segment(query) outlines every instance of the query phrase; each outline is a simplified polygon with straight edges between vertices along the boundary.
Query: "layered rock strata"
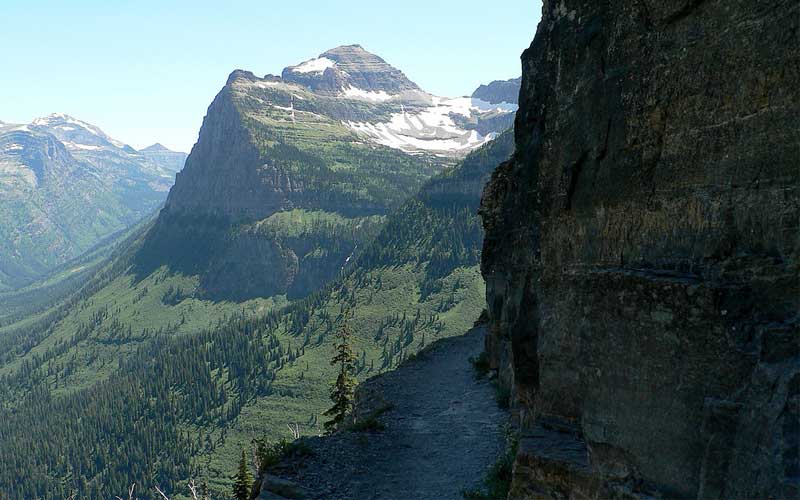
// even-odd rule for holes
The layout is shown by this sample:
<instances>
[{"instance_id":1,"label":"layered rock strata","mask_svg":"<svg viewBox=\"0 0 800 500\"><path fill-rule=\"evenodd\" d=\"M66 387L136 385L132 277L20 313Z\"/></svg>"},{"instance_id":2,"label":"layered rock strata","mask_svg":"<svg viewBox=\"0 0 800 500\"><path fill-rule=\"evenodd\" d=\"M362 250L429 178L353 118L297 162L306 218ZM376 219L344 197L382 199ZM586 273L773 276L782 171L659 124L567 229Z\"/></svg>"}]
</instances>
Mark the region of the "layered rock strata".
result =
<instances>
[{"instance_id":1,"label":"layered rock strata","mask_svg":"<svg viewBox=\"0 0 800 500\"><path fill-rule=\"evenodd\" d=\"M660 496L687 498L796 498L800 493L800 398L798 248L798 181L800 177L800 42L800 3L786 1L702 0L627 0L611 3L582 0L544 1L542 20L532 46L525 52L514 158L498 168L485 192L481 211L486 232L482 263L490 318L487 352L510 394L523 434L510 498L559 498Z\"/></svg>"}]
</instances>

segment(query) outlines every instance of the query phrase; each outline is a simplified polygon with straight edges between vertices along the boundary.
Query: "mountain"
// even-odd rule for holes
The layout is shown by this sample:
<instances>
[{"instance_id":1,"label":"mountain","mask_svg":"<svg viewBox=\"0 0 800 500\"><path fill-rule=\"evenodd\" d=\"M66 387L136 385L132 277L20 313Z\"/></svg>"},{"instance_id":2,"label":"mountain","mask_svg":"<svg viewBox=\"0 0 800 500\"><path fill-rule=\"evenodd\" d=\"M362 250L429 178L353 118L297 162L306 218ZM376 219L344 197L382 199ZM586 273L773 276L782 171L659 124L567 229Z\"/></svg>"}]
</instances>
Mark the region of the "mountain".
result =
<instances>
[{"instance_id":1,"label":"mountain","mask_svg":"<svg viewBox=\"0 0 800 500\"><path fill-rule=\"evenodd\" d=\"M160 166L167 172L173 175L176 174L182 170L188 155L185 153L172 151L159 143L157 143L138 151L139 153L150 159L154 163Z\"/></svg>"},{"instance_id":2,"label":"mountain","mask_svg":"<svg viewBox=\"0 0 800 500\"><path fill-rule=\"evenodd\" d=\"M490 318L489 357L522 425L509 498L800 498L800 315L800 211L798 201L800 142L800 43L800 5L796 2L705 1L544 2L543 18L532 45L523 55L523 79L514 158L497 169L484 195L481 211L486 232L482 261Z\"/></svg>"},{"instance_id":3,"label":"mountain","mask_svg":"<svg viewBox=\"0 0 800 500\"><path fill-rule=\"evenodd\" d=\"M95 167L106 183L112 186L115 191L120 192L131 206L138 204L149 207L157 206L163 199L162 193L167 192L174 182L175 174L183 168L180 159L185 159L186 155L164 149L158 153L137 151L131 147L109 137L97 127L64 114L54 114L34 120L29 126L32 130L53 135L77 158Z\"/></svg>"},{"instance_id":4,"label":"mountain","mask_svg":"<svg viewBox=\"0 0 800 500\"><path fill-rule=\"evenodd\" d=\"M334 375L328 361L342 306L353 306L360 379L392 369L430 342L466 331L483 308L483 285L478 268L482 235L477 215L480 193L494 166L512 154L514 136L508 131L424 185L420 191L391 212L377 234L347 265L339 278L283 310L263 300L237 304L212 304L191 296L195 281L160 271L137 284L124 274L131 262L130 251L119 255L61 308L43 315L40 326L24 324L24 350L14 338L15 328L0 330L0 399L0 416L7 422L0 446L13 452L0 456L0 487L12 498L49 497L74 488L87 498L104 498L135 480L143 491L155 482L168 491L180 490L180 481L193 474L208 479L215 496L228 494L231 469L242 446L264 433L279 439L287 422L299 422L304 433L316 433L321 413L328 405L327 386ZM69 450L69 454L56 454L48 447L31 447L45 436L59 449ZM147 230L134 236L129 248L135 250L146 236ZM29 474L57 456L46 474ZM70 473L88 457L94 458L77 473ZM168 316L162 311L171 303L175 313ZM158 446L149 446L150 436L157 436ZM143 464L153 466L145 474ZM13 466L4 461L14 456Z\"/></svg>"},{"instance_id":5,"label":"mountain","mask_svg":"<svg viewBox=\"0 0 800 500\"><path fill-rule=\"evenodd\" d=\"M24 498L50 496L70 484L90 498L104 498L134 478L175 491L177 481L202 468L217 493L225 492L237 448L265 431L278 438L288 419L309 423L304 430L311 433L327 400L326 388L332 373L327 359L342 306L356 301L362 375L389 370L430 341L464 332L483 306L483 284L477 267L481 234L476 215L480 190L492 167L511 153L510 133L500 134L512 120L514 105L487 106L470 98L448 99L427 95L390 66L359 48L345 47L326 52L327 68L304 82L235 70L208 109L197 141L156 219L130 235L90 278L57 289L63 299L0 329L0 418L14 416L0 447L19 451L30 447L27 440L48 434L70 452L43 477L32 473L51 451L27 454L13 495ZM394 131L416 130L415 148L387 144L352 124L388 124L399 117L408 119ZM337 86L313 83L338 69ZM56 415L73 415L79 410L87 419L51 418ZM149 395L126 403L134 393ZM116 406L131 418L119 419ZM148 446L155 434L161 445ZM11 479L0 477L0 490ZM92 466L79 465L92 456Z\"/></svg>"},{"instance_id":6,"label":"mountain","mask_svg":"<svg viewBox=\"0 0 800 500\"><path fill-rule=\"evenodd\" d=\"M372 142L408 152L460 157L485 142L495 134L510 127L516 107L516 99L491 103L478 98L447 98L435 96L421 89L400 71L358 45L335 48L299 65L286 68L282 74L283 81L301 84L319 94L371 104L372 112L338 116L346 127ZM484 121L505 117L505 122L483 127Z\"/></svg>"},{"instance_id":7,"label":"mountain","mask_svg":"<svg viewBox=\"0 0 800 500\"><path fill-rule=\"evenodd\" d=\"M99 128L65 115L51 115L26 125L0 124L0 287L18 287L44 275L57 266L79 255L141 219L162 203L171 184L175 162L168 167L159 160L150 159L104 134Z\"/></svg>"},{"instance_id":8,"label":"mountain","mask_svg":"<svg viewBox=\"0 0 800 500\"><path fill-rule=\"evenodd\" d=\"M142 158L127 161L125 172L115 173L111 162L90 158L112 149L119 150L121 145L116 145L97 128L63 115L52 115L27 125L3 124L0 129L0 240L0 286L17 287L43 275L56 266L79 255L113 234L134 223L156 207L162 198L165 185L132 190L130 186L140 170L158 168ZM149 182L163 182L159 176L143 174Z\"/></svg>"},{"instance_id":9,"label":"mountain","mask_svg":"<svg viewBox=\"0 0 800 500\"><path fill-rule=\"evenodd\" d=\"M474 99L479 99L487 102L491 104L495 104L510 103L517 104L521 85L521 77L509 80L500 80L494 81L487 85L482 85L470 96Z\"/></svg>"},{"instance_id":10,"label":"mountain","mask_svg":"<svg viewBox=\"0 0 800 500\"><path fill-rule=\"evenodd\" d=\"M209 108L198 141L177 179L158 220L137 257L137 274L141 279L163 265L180 274L200 276L199 294L213 300L229 299L238 300L285 295L294 298L305 296L336 276L346 259L370 238L384 216L419 189L424 181L509 126L516 106L512 102L494 106L470 98L444 99L423 92L401 72L357 45L329 50L316 59L284 69L282 78L271 76L259 78L247 71L235 70Z\"/></svg>"}]
</instances>

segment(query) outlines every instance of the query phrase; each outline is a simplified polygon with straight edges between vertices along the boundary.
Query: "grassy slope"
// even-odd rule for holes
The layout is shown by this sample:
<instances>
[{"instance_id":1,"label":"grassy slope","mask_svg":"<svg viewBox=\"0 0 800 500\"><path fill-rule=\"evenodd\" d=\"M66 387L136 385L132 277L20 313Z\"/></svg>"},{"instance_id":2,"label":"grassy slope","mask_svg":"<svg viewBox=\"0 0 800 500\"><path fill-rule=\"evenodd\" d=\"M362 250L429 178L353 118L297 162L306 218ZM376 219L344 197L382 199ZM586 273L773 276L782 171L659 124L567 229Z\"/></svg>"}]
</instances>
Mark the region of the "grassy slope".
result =
<instances>
[{"instance_id":1,"label":"grassy slope","mask_svg":"<svg viewBox=\"0 0 800 500\"><path fill-rule=\"evenodd\" d=\"M268 397L256 399L243 408L235 422L226 428L226 441L213 451L199 455L200 476L210 478L210 484L220 493L227 492L241 446L249 446L250 440L265 434L274 439L291 438L286 424L298 422L304 435L318 434L325 417L321 415L330 405L327 392L335 374L329 363L332 353L332 324L321 319L321 312L337 318L344 302L355 304L352 326L355 333L354 351L365 358L366 366L358 375L361 380L396 367L401 361L437 339L462 334L471 327L484 305L484 285L477 266L458 268L444 278L442 290L423 299L420 295L420 285L425 279L424 273L410 264L377 269L363 276L352 275L342 279L316 308L311 320L301 335L282 332L277 336L285 346L301 347L307 334L312 340L299 358L279 371L272 386L274 393ZM390 346L403 336L400 325L383 328L384 334L379 341L374 340L384 322L398 316L413 319L418 312L422 318L436 317L434 324L417 324L412 339L404 340L402 349L387 359L382 357L384 343ZM442 302L454 304L449 309L441 310ZM347 299L343 297L343 289L350 289ZM214 431L215 438L221 434L222 427Z\"/></svg>"},{"instance_id":2,"label":"grassy slope","mask_svg":"<svg viewBox=\"0 0 800 500\"><path fill-rule=\"evenodd\" d=\"M146 229L154 221L157 211L139 223L102 241L86 253L57 267L46 277L23 288L3 290L0 286L0 335L8 325L17 324L21 319L31 320L36 318L80 288L85 283L112 258L117 255L129 245L133 237Z\"/></svg>"},{"instance_id":3,"label":"grassy slope","mask_svg":"<svg viewBox=\"0 0 800 500\"><path fill-rule=\"evenodd\" d=\"M9 334L34 328L37 322L44 322L48 330L46 337L32 347L0 364L0 375L13 373L26 361L42 367L49 363L57 364L74 358L78 367L72 376L59 380L59 387L83 388L91 381L98 381L111 370L109 363L134 352L139 344L149 339L160 329L173 330L179 334L207 329L225 317L244 311L254 314L260 314L288 303L284 296L256 299L243 302L215 302L198 298L198 277L171 273L167 268L161 268L138 282L133 275L123 271L98 287L97 291L79 300L55 323L47 319L61 304L25 318L19 322L0 328L0 334ZM251 230L276 234L287 240L303 238L311 242L316 232L326 231L332 234L350 229L351 219L328 213L295 210L279 213L254 225ZM84 327L90 330L86 337L59 355L47 355L61 344L68 341ZM311 245L307 255L300 256L312 259L326 251L319 245ZM362 225L378 226L383 218L358 219ZM29 290L32 294L49 285L46 281ZM53 277L51 281L57 285L61 278ZM130 337L123 335L128 329L132 329ZM63 273L77 272L73 268Z\"/></svg>"},{"instance_id":4,"label":"grassy slope","mask_svg":"<svg viewBox=\"0 0 800 500\"><path fill-rule=\"evenodd\" d=\"M395 149L366 142L341 122L349 119L378 120L389 116L390 111L399 111L399 105L380 104L318 95L298 85L287 83L269 85L240 78L231 86L233 101L244 117L252 141L269 161L283 166L302 182L306 191L327 197L340 213L345 206L372 206L371 210L381 207L380 212L395 208L412 195L431 176L454 164L453 160L430 156L408 155ZM324 204L326 200L307 200L306 203L319 203Z\"/></svg>"}]
</instances>

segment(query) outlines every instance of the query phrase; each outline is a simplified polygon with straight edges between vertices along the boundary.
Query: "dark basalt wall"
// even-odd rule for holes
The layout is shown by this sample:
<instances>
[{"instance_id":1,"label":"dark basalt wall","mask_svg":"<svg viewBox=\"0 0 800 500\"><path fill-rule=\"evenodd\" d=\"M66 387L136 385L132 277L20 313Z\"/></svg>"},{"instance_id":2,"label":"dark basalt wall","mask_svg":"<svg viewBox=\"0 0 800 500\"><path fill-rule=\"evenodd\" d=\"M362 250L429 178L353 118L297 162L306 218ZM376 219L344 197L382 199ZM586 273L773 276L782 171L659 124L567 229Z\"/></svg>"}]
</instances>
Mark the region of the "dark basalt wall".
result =
<instances>
[{"instance_id":1,"label":"dark basalt wall","mask_svg":"<svg viewBox=\"0 0 800 500\"><path fill-rule=\"evenodd\" d=\"M765 0L561 0L544 2L542 21L532 46L525 52L514 158L498 168L485 192L481 210L486 233L482 262L491 321L487 348L504 384L511 389L513 407L524 429L510 498L595 495L602 497L655 494L671 497L728 498L796 498L800 493L800 346L798 281L800 145L800 4L795 1Z\"/></svg>"}]
</instances>

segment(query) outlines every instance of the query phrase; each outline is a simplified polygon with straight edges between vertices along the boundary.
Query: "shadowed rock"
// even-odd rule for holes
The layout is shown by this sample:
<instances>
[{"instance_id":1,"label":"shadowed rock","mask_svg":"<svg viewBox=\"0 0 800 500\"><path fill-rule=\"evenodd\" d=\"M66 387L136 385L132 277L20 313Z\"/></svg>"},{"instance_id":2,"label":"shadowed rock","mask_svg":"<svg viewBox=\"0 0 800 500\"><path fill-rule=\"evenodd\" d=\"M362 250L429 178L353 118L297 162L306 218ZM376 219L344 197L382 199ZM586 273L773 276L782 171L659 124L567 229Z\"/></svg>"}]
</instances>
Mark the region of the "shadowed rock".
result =
<instances>
[{"instance_id":1,"label":"shadowed rock","mask_svg":"<svg viewBox=\"0 0 800 500\"><path fill-rule=\"evenodd\" d=\"M523 76L514 159L498 168L484 194L481 212L486 232L482 264L491 319L487 348L503 382L511 388L515 414L531 435L518 456L512 498L644 495L710 498L797 498L799 477L800 365L798 358L798 179L800 175L800 133L798 87L800 5L783 1L625 1L609 3L569 0L544 3L543 18L532 46L523 56ZM571 450L585 450L586 464L575 459L563 460L540 446L542 424L573 429L561 444Z\"/></svg>"}]
</instances>

